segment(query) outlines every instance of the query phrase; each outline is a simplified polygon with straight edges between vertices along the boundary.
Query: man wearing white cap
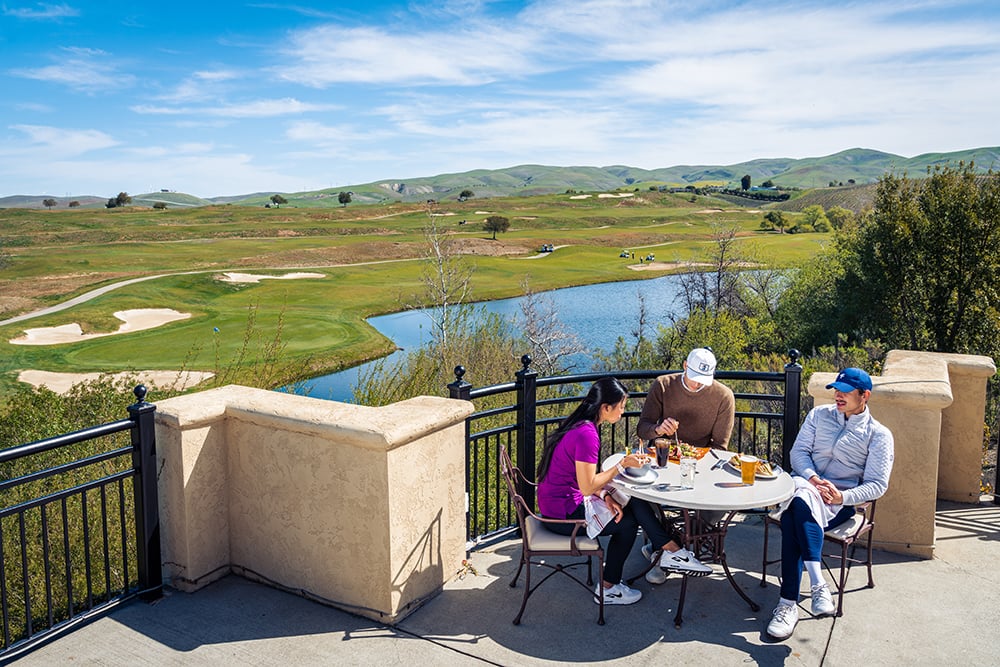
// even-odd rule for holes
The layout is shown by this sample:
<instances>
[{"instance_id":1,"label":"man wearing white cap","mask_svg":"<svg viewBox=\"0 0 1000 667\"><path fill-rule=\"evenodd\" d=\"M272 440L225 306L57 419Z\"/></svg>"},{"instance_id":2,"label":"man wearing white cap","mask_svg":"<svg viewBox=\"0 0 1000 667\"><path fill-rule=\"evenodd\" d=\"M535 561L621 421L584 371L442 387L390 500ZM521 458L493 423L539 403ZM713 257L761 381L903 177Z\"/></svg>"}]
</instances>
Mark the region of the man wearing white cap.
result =
<instances>
[{"instance_id":1,"label":"man wearing white cap","mask_svg":"<svg viewBox=\"0 0 1000 667\"><path fill-rule=\"evenodd\" d=\"M735 400L732 390L714 379L717 358L709 348L694 348L689 354L683 365L683 373L672 373L659 376L653 381L647 394L637 426L638 437L648 441L663 437L676 438L693 446L726 449L733 429L735 416ZM646 581L657 585L666 581L666 573L654 566L646 575ZM701 519L709 524L717 523L723 516L723 512L701 512ZM654 558L650 545L643 546L643 554L650 559ZM694 554L683 548L679 556L694 559ZM675 534L671 546L682 541L683 535ZM700 572L711 572L710 568L699 562ZM673 571L689 574L678 569Z\"/></svg>"},{"instance_id":2,"label":"man wearing white cap","mask_svg":"<svg viewBox=\"0 0 1000 667\"><path fill-rule=\"evenodd\" d=\"M662 437L675 437L694 446L726 449L734 426L735 404L733 392L723 384L714 380L717 359L709 348L695 348L689 354L683 365L684 372L661 375L654 380L648 392L637 426L637 435L644 440L651 440Z\"/></svg>"}]
</instances>

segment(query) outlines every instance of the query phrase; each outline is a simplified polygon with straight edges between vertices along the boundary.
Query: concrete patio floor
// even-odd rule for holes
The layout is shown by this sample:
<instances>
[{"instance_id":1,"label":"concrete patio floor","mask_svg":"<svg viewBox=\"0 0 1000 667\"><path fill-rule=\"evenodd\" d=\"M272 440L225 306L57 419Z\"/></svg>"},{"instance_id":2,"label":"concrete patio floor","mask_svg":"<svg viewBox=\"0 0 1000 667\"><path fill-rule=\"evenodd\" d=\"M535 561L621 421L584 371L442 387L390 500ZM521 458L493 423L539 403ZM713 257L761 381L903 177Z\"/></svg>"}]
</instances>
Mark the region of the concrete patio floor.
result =
<instances>
[{"instance_id":1,"label":"concrete patio floor","mask_svg":"<svg viewBox=\"0 0 1000 667\"><path fill-rule=\"evenodd\" d=\"M800 604L800 621L791 639L776 643L763 632L778 594L774 571L763 588L758 587L762 530L760 517L748 517L731 529L726 549L737 580L762 609L753 613L720 574L689 582L683 627L672 625L681 580L675 576L657 587L638 580L644 599L632 606L606 608L607 625L596 625L597 607L586 592L555 576L530 600L520 627L511 624L521 601L523 577L515 590L507 586L517 566L519 542L510 540L473 553L470 559L476 571L450 581L443 592L392 628L232 575L192 595L173 591L154 604L134 601L21 657L17 665L309 665L550 665L554 664L759 665L996 665L1000 660L1000 510L988 495L977 505L939 502L936 521L937 554L933 560L918 560L876 551L875 588L867 590L863 569L855 569L849 581L844 617L813 619L808 612L808 600ZM637 542L625 572L636 571L642 564Z\"/></svg>"}]
</instances>

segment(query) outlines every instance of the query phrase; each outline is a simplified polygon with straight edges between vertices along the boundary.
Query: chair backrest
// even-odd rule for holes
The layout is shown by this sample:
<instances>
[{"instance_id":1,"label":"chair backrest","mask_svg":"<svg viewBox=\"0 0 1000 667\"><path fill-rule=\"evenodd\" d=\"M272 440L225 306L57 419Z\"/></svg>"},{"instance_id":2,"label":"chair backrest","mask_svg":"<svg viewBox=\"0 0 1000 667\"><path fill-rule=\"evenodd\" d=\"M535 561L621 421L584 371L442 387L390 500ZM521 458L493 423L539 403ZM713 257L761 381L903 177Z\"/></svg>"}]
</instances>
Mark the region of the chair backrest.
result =
<instances>
[{"instance_id":1,"label":"chair backrest","mask_svg":"<svg viewBox=\"0 0 1000 667\"><path fill-rule=\"evenodd\" d=\"M523 485L538 486L526 478L519 468L513 465L506 447L500 446L500 468L518 517L519 524L526 534L528 524L533 521L539 529L544 529L546 524L564 524L573 526L572 534L567 537L567 551L573 555L580 555L581 551L577 541L585 542L587 550L592 550L595 545L591 544L586 534L586 523L583 519L577 520L567 519L559 520L542 517L532 508L528 506L520 490Z\"/></svg>"}]
</instances>

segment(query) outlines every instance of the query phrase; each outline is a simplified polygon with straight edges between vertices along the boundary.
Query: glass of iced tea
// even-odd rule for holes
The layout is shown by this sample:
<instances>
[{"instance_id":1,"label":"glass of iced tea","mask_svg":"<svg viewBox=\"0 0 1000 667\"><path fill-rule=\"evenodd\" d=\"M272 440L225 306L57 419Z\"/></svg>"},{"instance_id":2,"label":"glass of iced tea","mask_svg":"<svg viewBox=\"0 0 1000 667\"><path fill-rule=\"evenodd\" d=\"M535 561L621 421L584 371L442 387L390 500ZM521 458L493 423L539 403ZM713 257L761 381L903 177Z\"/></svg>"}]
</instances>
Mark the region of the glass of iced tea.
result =
<instances>
[{"instance_id":1,"label":"glass of iced tea","mask_svg":"<svg viewBox=\"0 0 1000 667\"><path fill-rule=\"evenodd\" d=\"M671 446L670 442L664 438L659 438L654 441L657 461L657 465L661 468L667 468Z\"/></svg>"}]
</instances>

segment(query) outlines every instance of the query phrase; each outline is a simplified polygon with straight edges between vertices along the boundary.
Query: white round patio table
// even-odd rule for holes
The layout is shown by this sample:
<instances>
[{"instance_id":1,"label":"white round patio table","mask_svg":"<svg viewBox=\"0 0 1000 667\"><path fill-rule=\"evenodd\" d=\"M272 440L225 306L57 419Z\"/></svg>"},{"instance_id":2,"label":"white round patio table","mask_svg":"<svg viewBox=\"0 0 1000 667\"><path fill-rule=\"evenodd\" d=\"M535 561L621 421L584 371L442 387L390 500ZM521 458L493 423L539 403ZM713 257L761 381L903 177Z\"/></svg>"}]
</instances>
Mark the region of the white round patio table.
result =
<instances>
[{"instance_id":1,"label":"white round patio table","mask_svg":"<svg viewBox=\"0 0 1000 667\"><path fill-rule=\"evenodd\" d=\"M779 468L774 478L766 479L757 478L753 485L743 485L739 470L727 463L733 452L712 450L697 461L694 489L680 488L680 466L672 461L664 468L652 468L656 474L655 481L650 473L642 484L619 473L610 484L632 498L651 502L662 508L678 508L683 514L686 546L697 545L702 541L712 541L714 562L720 563L730 584L755 612L761 607L740 588L729 569L725 554L725 536L732 519L738 511L762 508L778 504L792 497L795 488L791 476ZM693 522L689 512L706 510L726 512L723 520L705 533L694 533L693 528L698 522ZM674 625L680 628L688 577L683 576L681 593ZM609 469L619 460L620 454L614 454L605 459L602 469ZM628 581L633 581L653 567L651 562L646 570Z\"/></svg>"}]
</instances>

